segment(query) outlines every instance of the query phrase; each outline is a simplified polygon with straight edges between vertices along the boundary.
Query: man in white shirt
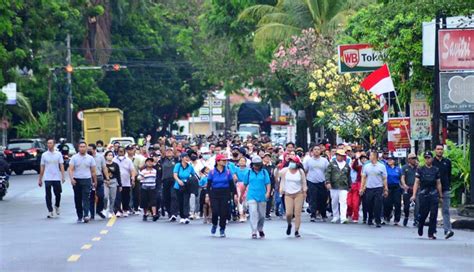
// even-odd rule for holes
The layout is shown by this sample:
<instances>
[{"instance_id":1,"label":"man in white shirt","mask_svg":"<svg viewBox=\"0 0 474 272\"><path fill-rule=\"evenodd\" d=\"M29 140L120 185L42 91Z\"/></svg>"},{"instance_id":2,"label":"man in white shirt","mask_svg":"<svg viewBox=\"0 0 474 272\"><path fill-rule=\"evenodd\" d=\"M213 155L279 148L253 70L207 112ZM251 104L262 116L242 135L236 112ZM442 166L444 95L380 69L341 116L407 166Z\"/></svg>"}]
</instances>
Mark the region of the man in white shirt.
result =
<instances>
[{"instance_id":1,"label":"man in white shirt","mask_svg":"<svg viewBox=\"0 0 474 272\"><path fill-rule=\"evenodd\" d=\"M64 175L64 171L63 158L60 152L55 150L55 143L54 139L48 139L47 144L48 150L42 154L41 159L40 168L40 172L38 182L39 187L42 187L44 178L45 187L46 195L46 204L48 212L47 218L53 218L54 216L52 204L52 197L51 190L52 188L55 196L55 207L56 215L60 215L60 202L61 198L62 188L61 184L65 181Z\"/></svg>"},{"instance_id":2,"label":"man in white shirt","mask_svg":"<svg viewBox=\"0 0 474 272\"><path fill-rule=\"evenodd\" d=\"M137 152L136 147L133 145L128 145L126 148L127 158L131 160L133 164L135 170L136 176L145 166L145 162L146 158ZM140 215L140 186L133 186L132 191L132 206L133 210L132 211L133 214ZM159 148L155 151L155 155L160 153Z\"/></svg>"},{"instance_id":3,"label":"man in white shirt","mask_svg":"<svg viewBox=\"0 0 474 272\"><path fill-rule=\"evenodd\" d=\"M327 159L321 156L321 151L320 146L315 145L312 149L311 153L312 157L305 161L303 165L306 173L306 177L308 185L308 193L309 203L311 214L311 222L315 222L317 211L320 214L323 221L327 218L326 214L328 191L325 185L325 172L330 164Z\"/></svg>"},{"instance_id":4,"label":"man in white shirt","mask_svg":"<svg viewBox=\"0 0 474 272\"><path fill-rule=\"evenodd\" d=\"M112 160L119 165L122 185L122 189L121 193L118 197L118 202L122 204L122 209L118 208L119 212L117 213L117 217L121 217L122 215L127 218L130 213L130 203L131 187L135 186L135 182L136 172L133 163L130 159L125 156L125 150L123 147L119 147L118 152L118 156ZM123 214L119 211L122 210Z\"/></svg>"}]
</instances>

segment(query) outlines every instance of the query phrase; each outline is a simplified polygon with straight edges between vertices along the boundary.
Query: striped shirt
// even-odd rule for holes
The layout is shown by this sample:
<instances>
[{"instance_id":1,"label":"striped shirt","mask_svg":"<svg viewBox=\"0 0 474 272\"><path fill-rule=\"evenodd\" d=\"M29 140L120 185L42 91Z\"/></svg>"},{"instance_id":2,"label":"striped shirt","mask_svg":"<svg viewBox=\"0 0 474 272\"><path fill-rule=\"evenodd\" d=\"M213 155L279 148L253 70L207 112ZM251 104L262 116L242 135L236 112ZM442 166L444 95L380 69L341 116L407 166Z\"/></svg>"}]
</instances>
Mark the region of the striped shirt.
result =
<instances>
[{"instance_id":1,"label":"striped shirt","mask_svg":"<svg viewBox=\"0 0 474 272\"><path fill-rule=\"evenodd\" d=\"M145 168L146 169L141 170L139 174L139 178L141 182L141 187L144 189L155 189L156 187L156 183L157 173L156 169L151 169L149 170Z\"/></svg>"}]
</instances>

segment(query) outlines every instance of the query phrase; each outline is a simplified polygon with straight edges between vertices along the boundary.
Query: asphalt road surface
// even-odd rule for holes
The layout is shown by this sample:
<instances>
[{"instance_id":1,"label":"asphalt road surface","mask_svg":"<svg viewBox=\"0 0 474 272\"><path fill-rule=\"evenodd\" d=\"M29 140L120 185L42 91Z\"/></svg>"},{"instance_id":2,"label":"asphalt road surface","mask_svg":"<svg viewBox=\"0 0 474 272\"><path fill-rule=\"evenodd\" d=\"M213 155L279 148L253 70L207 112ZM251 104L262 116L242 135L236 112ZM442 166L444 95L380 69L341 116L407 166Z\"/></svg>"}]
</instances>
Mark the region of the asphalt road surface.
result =
<instances>
[{"instance_id":1,"label":"asphalt road surface","mask_svg":"<svg viewBox=\"0 0 474 272\"><path fill-rule=\"evenodd\" d=\"M210 225L204 225L201 220L194 221L189 225L181 225L161 219L157 222L142 222L139 216L109 220L97 220L87 224L77 224L74 206L72 189L68 180L63 186L62 212L60 218L46 219L47 212L44 199L44 189L37 186L37 175L27 171L24 176L11 176L10 190L4 200L0 202L0 271L385 271L474 271L474 232L457 231L452 239L444 240L440 228L438 240L434 241L418 237L415 228L386 226L381 229L370 228L365 225L346 225L326 223L310 223L306 214L301 228L302 238L286 237L286 225L283 220L275 218L265 223L266 239L250 240L250 226L246 223L231 223L227 230L227 238L210 237Z\"/></svg>"}]
</instances>

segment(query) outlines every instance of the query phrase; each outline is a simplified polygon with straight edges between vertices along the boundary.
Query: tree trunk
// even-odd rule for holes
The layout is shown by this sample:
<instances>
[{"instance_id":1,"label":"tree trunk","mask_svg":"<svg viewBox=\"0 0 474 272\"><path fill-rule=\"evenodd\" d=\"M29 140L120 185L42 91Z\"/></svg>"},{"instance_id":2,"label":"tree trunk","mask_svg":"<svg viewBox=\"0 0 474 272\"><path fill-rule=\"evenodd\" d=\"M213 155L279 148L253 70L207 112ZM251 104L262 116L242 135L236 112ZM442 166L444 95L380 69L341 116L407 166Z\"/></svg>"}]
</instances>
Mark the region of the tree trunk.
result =
<instances>
[{"instance_id":1,"label":"tree trunk","mask_svg":"<svg viewBox=\"0 0 474 272\"><path fill-rule=\"evenodd\" d=\"M310 138L310 142L312 143L316 143L316 134L317 128L314 124L315 115L315 111L314 107L310 106L305 109L305 114L307 125L309 128Z\"/></svg>"}]
</instances>

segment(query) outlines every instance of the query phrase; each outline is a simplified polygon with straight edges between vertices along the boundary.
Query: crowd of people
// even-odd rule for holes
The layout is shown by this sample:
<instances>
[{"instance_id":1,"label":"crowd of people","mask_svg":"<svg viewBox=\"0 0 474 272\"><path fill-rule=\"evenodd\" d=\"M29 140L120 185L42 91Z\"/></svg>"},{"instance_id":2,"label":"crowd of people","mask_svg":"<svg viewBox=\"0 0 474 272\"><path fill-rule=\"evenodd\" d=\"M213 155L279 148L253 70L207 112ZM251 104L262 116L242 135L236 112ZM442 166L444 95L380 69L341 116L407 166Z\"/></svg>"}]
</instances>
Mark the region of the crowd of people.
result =
<instances>
[{"instance_id":1,"label":"crowd of people","mask_svg":"<svg viewBox=\"0 0 474 272\"><path fill-rule=\"evenodd\" d=\"M424 164L419 166L418 155L411 153L401 161L407 161L400 168L400 159L391 156L388 150L365 149L355 144L340 144L333 146L324 143L311 145L307 152L290 142L283 146L274 146L266 136L256 138L251 136L244 140L237 137L225 140L195 142L167 137L162 137L153 142L150 135L135 144L121 146L119 141L106 148L101 140L94 143L79 142L78 153L70 159L68 173L74 192L74 198L78 222L88 223L96 217L107 218L141 215L143 221L156 221L163 217L170 221L185 224L201 219L206 224L211 224L211 234L225 237L227 225L231 222L249 222L252 239L265 238L264 223L274 217L286 219L287 227L286 234L301 237L300 230L302 213L308 212L311 222L330 220L331 223L360 223L379 228L386 224L408 226L413 207L413 225L417 227L419 236L423 236L425 222L429 215L428 238L436 239L438 203L442 202L443 226L446 240L453 236L449 214L450 196L451 162L443 156L444 145L437 145L433 154L430 150L423 153ZM66 175L61 154L55 148L55 141L51 139L47 141L48 150L42 156L38 186L45 186L48 218L60 215L61 187ZM51 189L56 197L53 208Z\"/></svg>"}]
</instances>

